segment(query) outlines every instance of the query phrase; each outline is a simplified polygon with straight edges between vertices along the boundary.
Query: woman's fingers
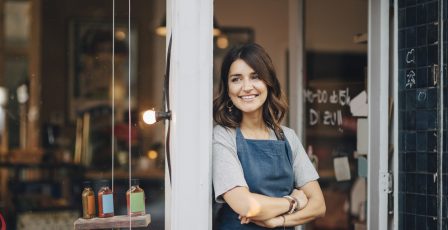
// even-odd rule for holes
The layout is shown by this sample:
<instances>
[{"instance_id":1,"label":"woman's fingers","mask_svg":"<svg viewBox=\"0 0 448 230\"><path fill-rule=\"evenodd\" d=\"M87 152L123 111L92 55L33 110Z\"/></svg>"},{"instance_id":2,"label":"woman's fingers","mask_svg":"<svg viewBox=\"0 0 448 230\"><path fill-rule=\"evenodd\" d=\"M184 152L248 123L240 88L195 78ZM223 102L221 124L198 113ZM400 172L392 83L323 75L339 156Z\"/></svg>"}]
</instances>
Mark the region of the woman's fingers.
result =
<instances>
[{"instance_id":1,"label":"woman's fingers","mask_svg":"<svg viewBox=\"0 0 448 230\"><path fill-rule=\"evenodd\" d=\"M241 224L247 224L251 222L249 218L245 217L239 215L238 217L240 221Z\"/></svg>"}]
</instances>

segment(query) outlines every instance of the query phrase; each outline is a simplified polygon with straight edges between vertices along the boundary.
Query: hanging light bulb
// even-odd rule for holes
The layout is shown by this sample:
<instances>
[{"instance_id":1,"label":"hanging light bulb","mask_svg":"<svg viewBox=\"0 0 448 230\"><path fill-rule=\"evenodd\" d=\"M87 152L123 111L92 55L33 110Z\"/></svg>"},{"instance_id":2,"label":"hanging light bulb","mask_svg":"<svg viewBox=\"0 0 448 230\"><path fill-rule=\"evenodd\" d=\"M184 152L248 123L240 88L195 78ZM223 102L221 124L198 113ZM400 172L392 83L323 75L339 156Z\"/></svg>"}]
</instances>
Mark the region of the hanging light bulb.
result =
<instances>
[{"instance_id":1,"label":"hanging light bulb","mask_svg":"<svg viewBox=\"0 0 448 230\"><path fill-rule=\"evenodd\" d=\"M22 85L18 87L16 91L17 93L17 99L20 104L26 103L28 101L29 97L28 92L28 88L26 84L22 84Z\"/></svg>"},{"instance_id":2,"label":"hanging light bulb","mask_svg":"<svg viewBox=\"0 0 448 230\"><path fill-rule=\"evenodd\" d=\"M8 102L8 89L5 87L0 87L0 106L5 106Z\"/></svg>"},{"instance_id":3,"label":"hanging light bulb","mask_svg":"<svg viewBox=\"0 0 448 230\"><path fill-rule=\"evenodd\" d=\"M143 113L143 121L147 124L154 124L156 122L155 111L153 110L148 110Z\"/></svg>"},{"instance_id":4,"label":"hanging light bulb","mask_svg":"<svg viewBox=\"0 0 448 230\"><path fill-rule=\"evenodd\" d=\"M166 17L165 15L162 19L161 23L160 24L155 30L156 34L160 36L166 36L167 32L166 27Z\"/></svg>"},{"instance_id":5,"label":"hanging light bulb","mask_svg":"<svg viewBox=\"0 0 448 230\"><path fill-rule=\"evenodd\" d=\"M222 49L226 49L229 45L229 41L227 37L228 36L223 35L219 35L221 36L218 36L216 44L218 48Z\"/></svg>"},{"instance_id":6,"label":"hanging light bulb","mask_svg":"<svg viewBox=\"0 0 448 230\"><path fill-rule=\"evenodd\" d=\"M170 120L171 118L171 112L165 112L155 111L152 109L150 110L148 110L143 113L143 120L146 124L151 125L161 120L166 119Z\"/></svg>"},{"instance_id":7,"label":"hanging light bulb","mask_svg":"<svg viewBox=\"0 0 448 230\"><path fill-rule=\"evenodd\" d=\"M155 30L156 34L160 36L166 36L167 32L166 27L166 14L162 19L160 24ZM219 26L215 17L213 19L213 35L214 37L218 36L222 34L222 32Z\"/></svg>"}]
</instances>

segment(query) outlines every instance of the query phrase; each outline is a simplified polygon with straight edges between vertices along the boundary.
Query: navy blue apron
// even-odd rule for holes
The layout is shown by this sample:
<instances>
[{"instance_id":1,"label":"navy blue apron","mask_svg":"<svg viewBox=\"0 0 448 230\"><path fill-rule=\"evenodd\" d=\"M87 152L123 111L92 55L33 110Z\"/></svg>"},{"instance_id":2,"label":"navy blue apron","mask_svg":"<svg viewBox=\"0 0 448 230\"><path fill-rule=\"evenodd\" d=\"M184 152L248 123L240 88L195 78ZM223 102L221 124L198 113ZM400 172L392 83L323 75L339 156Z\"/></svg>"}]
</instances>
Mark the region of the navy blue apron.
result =
<instances>
[{"instance_id":1,"label":"navy blue apron","mask_svg":"<svg viewBox=\"0 0 448 230\"><path fill-rule=\"evenodd\" d=\"M245 179L249 187L250 192L261 194L272 197L281 197L291 194L294 187L294 176L292 164L292 150L286 138L283 140L257 140L245 139L242 134L240 128L236 128L236 139L237 153L243 169ZM217 223L219 230L255 230L268 229L252 223L246 224L241 224L237 213L232 210L228 204L224 204L218 214ZM275 229L284 230L283 226ZM293 226L285 229L292 230Z\"/></svg>"}]
</instances>

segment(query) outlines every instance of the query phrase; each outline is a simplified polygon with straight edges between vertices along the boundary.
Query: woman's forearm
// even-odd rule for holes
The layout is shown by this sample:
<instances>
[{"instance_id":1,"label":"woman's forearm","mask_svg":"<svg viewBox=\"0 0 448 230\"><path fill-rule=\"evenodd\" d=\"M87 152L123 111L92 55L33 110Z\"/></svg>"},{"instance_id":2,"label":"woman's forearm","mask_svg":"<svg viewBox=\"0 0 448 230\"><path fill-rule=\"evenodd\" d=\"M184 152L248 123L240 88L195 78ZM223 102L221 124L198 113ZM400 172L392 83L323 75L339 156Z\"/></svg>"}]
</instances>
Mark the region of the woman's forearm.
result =
<instances>
[{"instance_id":1,"label":"woman's forearm","mask_svg":"<svg viewBox=\"0 0 448 230\"><path fill-rule=\"evenodd\" d=\"M281 215L267 220L259 221L254 219L250 220L252 222L258 225L271 228L276 227L280 227L285 226L289 227L303 224L325 215L326 209L324 198L321 190L319 185L316 181L312 181L300 188L305 194L308 198L308 202L304 208L294 213L287 215Z\"/></svg>"},{"instance_id":2,"label":"woman's forearm","mask_svg":"<svg viewBox=\"0 0 448 230\"><path fill-rule=\"evenodd\" d=\"M270 197L263 195L252 193L245 187L237 187L224 194L224 199L229 205L233 210L241 216L249 218L255 220L264 220L272 218L283 214L288 212L290 205L289 201L285 198L281 197L281 198Z\"/></svg>"},{"instance_id":3,"label":"woman's forearm","mask_svg":"<svg viewBox=\"0 0 448 230\"><path fill-rule=\"evenodd\" d=\"M311 221L319 217L325 216L326 208L325 204L322 199L310 198L306 207L303 209L294 213L287 215L285 215L285 226L295 226L303 224Z\"/></svg>"},{"instance_id":4,"label":"woman's forearm","mask_svg":"<svg viewBox=\"0 0 448 230\"><path fill-rule=\"evenodd\" d=\"M287 199L282 197L280 198L270 197L254 193L250 194L255 201L260 203L260 207L259 211L255 210L253 210L257 212L248 213L250 214L245 217L247 217L254 220L264 220L272 218L283 214L289 211L290 203Z\"/></svg>"},{"instance_id":5,"label":"woman's forearm","mask_svg":"<svg viewBox=\"0 0 448 230\"><path fill-rule=\"evenodd\" d=\"M305 185L300 188L305 194L308 198L308 202L304 208L294 213L288 215L284 215L285 219L285 226L295 226L303 224L325 215L326 209L324 198L321 190L319 185L317 181L311 181Z\"/></svg>"}]
</instances>

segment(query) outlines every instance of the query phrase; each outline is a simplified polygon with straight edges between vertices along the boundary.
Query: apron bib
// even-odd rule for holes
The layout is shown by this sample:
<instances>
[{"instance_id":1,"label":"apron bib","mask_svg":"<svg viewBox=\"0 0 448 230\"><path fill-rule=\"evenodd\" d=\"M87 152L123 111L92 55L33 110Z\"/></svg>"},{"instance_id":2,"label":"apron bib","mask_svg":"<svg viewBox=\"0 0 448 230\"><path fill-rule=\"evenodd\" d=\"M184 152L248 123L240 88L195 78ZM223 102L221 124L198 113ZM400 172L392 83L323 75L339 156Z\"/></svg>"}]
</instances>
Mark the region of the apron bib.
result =
<instances>
[{"instance_id":1,"label":"apron bib","mask_svg":"<svg viewBox=\"0 0 448 230\"><path fill-rule=\"evenodd\" d=\"M242 134L240 128L236 128L236 136L237 154L243 169L245 179L249 187L250 192L264 195L272 197L282 197L286 195L290 195L294 187L294 176L292 164L292 150L287 140L258 140L245 139ZM268 229L252 223L246 224L241 224L237 213L232 210L228 204L224 204L218 214L217 224L219 230L257 230ZM273 229L283 230L283 227ZM292 230L293 226L285 229Z\"/></svg>"}]
</instances>

